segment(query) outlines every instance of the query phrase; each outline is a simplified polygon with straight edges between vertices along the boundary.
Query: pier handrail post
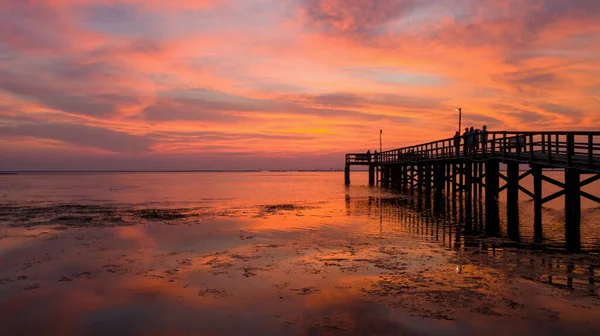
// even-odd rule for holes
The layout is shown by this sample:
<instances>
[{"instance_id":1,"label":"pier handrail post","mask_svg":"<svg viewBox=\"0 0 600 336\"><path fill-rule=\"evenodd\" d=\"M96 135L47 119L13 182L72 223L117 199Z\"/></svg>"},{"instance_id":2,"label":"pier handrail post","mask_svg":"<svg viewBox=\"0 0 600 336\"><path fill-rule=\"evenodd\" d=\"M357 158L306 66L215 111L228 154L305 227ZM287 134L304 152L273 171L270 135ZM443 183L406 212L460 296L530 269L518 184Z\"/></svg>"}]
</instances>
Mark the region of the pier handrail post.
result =
<instances>
[{"instance_id":1,"label":"pier handrail post","mask_svg":"<svg viewBox=\"0 0 600 336\"><path fill-rule=\"evenodd\" d=\"M521 149L520 136L518 132L516 134L516 148L517 160L520 160L521 156Z\"/></svg>"},{"instance_id":2,"label":"pier handrail post","mask_svg":"<svg viewBox=\"0 0 600 336\"><path fill-rule=\"evenodd\" d=\"M444 158L449 156L450 152L449 153L449 148L446 144L446 142L445 140L442 144L442 153ZM452 143L448 142L449 145Z\"/></svg>"},{"instance_id":3,"label":"pier handrail post","mask_svg":"<svg viewBox=\"0 0 600 336\"><path fill-rule=\"evenodd\" d=\"M493 138L492 145L492 155L495 156L496 150L496 133L493 133L492 138Z\"/></svg>"},{"instance_id":4,"label":"pier handrail post","mask_svg":"<svg viewBox=\"0 0 600 336\"><path fill-rule=\"evenodd\" d=\"M447 157L449 153L448 152L446 144L446 143L445 139L442 143L441 152L441 157L443 158Z\"/></svg>"},{"instance_id":5,"label":"pier handrail post","mask_svg":"<svg viewBox=\"0 0 600 336\"><path fill-rule=\"evenodd\" d=\"M530 161L533 162L534 158L534 148L533 137L533 133L530 133L529 136L529 147Z\"/></svg>"},{"instance_id":6,"label":"pier handrail post","mask_svg":"<svg viewBox=\"0 0 600 336\"><path fill-rule=\"evenodd\" d=\"M550 132L548 135L548 164L551 164L552 162L552 141L551 139L552 135Z\"/></svg>"},{"instance_id":7,"label":"pier handrail post","mask_svg":"<svg viewBox=\"0 0 600 336\"><path fill-rule=\"evenodd\" d=\"M593 141L594 135L590 133L588 136L588 166L591 170L593 167L593 161L594 147L594 143Z\"/></svg>"},{"instance_id":8,"label":"pier handrail post","mask_svg":"<svg viewBox=\"0 0 600 336\"><path fill-rule=\"evenodd\" d=\"M545 136L542 132L541 137L541 141L542 153L545 153L546 151L546 143Z\"/></svg>"},{"instance_id":9,"label":"pier handrail post","mask_svg":"<svg viewBox=\"0 0 600 336\"><path fill-rule=\"evenodd\" d=\"M507 156L506 148L507 146L506 142L507 138L507 133L505 132L503 132L503 137L502 141L503 143L502 147L503 157L506 158Z\"/></svg>"},{"instance_id":10,"label":"pier handrail post","mask_svg":"<svg viewBox=\"0 0 600 336\"><path fill-rule=\"evenodd\" d=\"M568 168L572 166L572 156L574 153L574 135L572 132L568 132L570 133L567 133L567 168Z\"/></svg>"}]
</instances>

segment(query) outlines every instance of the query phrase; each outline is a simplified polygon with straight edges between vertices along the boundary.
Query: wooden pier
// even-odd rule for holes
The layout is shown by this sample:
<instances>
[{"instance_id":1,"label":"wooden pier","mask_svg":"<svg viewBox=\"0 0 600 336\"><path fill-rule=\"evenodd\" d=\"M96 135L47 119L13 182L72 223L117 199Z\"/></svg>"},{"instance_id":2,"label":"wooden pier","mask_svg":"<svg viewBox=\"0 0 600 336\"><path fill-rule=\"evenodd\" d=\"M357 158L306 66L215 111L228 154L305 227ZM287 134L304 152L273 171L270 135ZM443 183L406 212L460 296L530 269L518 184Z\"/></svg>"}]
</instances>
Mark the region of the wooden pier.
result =
<instances>
[{"instance_id":1,"label":"wooden pier","mask_svg":"<svg viewBox=\"0 0 600 336\"><path fill-rule=\"evenodd\" d=\"M542 205L564 195L567 235L579 236L581 209L581 196L600 204L600 198L581 189L600 179L600 132L487 132L487 142L479 141L479 146L465 150L463 138L457 147L453 138L445 139L418 145L385 151L376 154L354 153L346 154L345 173L345 183L350 185L350 167L356 165L369 167L369 185L381 184L383 187L412 192L436 193L454 198L465 197L469 200L484 199L487 209L497 207L500 193L505 191L508 212L518 211L519 193L522 192L534 200L536 216L536 225L541 225L541 211ZM549 169L562 171L564 175L564 183L544 174ZM544 196L543 191L544 182L558 186L560 191ZM533 190L528 190L519 183L526 176L533 176ZM511 212L508 217L515 217Z\"/></svg>"}]
</instances>

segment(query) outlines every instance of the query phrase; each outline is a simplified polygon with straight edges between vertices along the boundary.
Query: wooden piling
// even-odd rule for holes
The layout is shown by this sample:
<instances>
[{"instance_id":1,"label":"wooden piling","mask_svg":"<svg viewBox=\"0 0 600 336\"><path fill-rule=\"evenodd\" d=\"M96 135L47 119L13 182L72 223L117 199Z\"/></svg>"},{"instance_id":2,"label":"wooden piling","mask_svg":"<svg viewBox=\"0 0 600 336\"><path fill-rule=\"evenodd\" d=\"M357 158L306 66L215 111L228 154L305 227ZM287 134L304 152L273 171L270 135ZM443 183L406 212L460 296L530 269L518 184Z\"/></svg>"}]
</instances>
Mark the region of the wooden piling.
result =
<instances>
[{"instance_id":1,"label":"wooden piling","mask_svg":"<svg viewBox=\"0 0 600 336\"><path fill-rule=\"evenodd\" d=\"M509 162L507 165L507 231L510 238L514 240L519 240L519 214L518 210L519 188L519 162Z\"/></svg>"},{"instance_id":2,"label":"wooden piling","mask_svg":"<svg viewBox=\"0 0 600 336\"><path fill-rule=\"evenodd\" d=\"M485 215L485 229L486 233L493 236L499 232L499 208L498 204L499 192L499 160L490 160L486 162L486 174L485 181L486 187L485 204L486 208Z\"/></svg>"},{"instance_id":3,"label":"wooden piling","mask_svg":"<svg viewBox=\"0 0 600 336\"><path fill-rule=\"evenodd\" d=\"M456 163L452 163L452 168L451 166L452 172L452 176L450 180L451 180L452 186L452 196L453 200L455 200L457 191L457 168Z\"/></svg>"},{"instance_id":4,"label":"wooden piling","mask_svg":"<svg viewBox=\"0 0 600 336\"><path fill-rule=\"evenodd\" d=\"M464 163L460 163L459 166L459 186L458 184L460 194L462 197L464 184L465 174L465 165Z\"/></svg>"},{"instance_id":5,"label":"wooden piling","mask_svg":"<svg viewBox=\"0 0 600 336\"><path fill-rule=\"evenodd\" d=\"M424 182L426 190L427 195L430 195L432 187L432 166L430 163L426 163L424 166L424 173L425 177L424 178Z\"/></svg>"},{"instance_id":6,"label":"wooden piling","mask_svg":"<svg viewBox=\"0 0 600 336\"><path fill-rule=\"evenodd\" d=\"M345 167L344 175L345 177L345 185L350 185L350 165L346 164Z\"/></svg>"},{"instance_id":7,"label":"wooden piling","mask_svg":"<svg viewBox=\"0 0 600 336\"><path fill-rule=\"evenodd\" d=\"M518 204L519 182L519 163L515 162L507 162L507 202L509 205L514 204Z\"/></svg>"},{"instance_id":8,"label":"wooden piling","mask_svg":"<svg viewBox=\"0 0 600 336\"><path fill-rule=\"evenodd\" d=\"M444 191L446 182L445 174L447 169L445 164L441 163L437 163L436 165L435 163L434 183L435 183L434 187L437 193L441 194Z\"/></svg>"},{"instance_id":9,"label":"wooden piling","mask_svg":"<svg viewBox=\"0 0 600 336\"><path fill-rule=\"evenodd\" d=\"M383 182L383 186L387 188L388 187L390 186L390 180L391 166L389 165L384 165L386 166L382 166L382 170L383 176L382 178Z\"/></svg>"},{"instance_id":10,"label":"wooden piling","mask_svg":"<svg viewBox=\"0 0 600 336\"><path fill-rule=\"evenodd\" d=\"M574 169L565 169L565 223L566 241L567 249L571 251L579 251L581 246L580 239L581 202L580 177L580 172Z\"/></svg>"},{"instance_id":11,"label":"wooden piling","mask_svg":"<svg viewBox=\"0 0 600 336\"><path fill-rule=\"evenodd\" d=\"M418 182L417 180L418 188L419 192L421 192L423 188L424 180L424 167L422 164L418 164L420 165L417 165L418 169L417 173L418 175Z\"/></svg>"},{"instance_id":12,"label":"wooden piling","mask_svg":"<svg viewBox=\"0 0 600 336\"><path fill-rule=\"evenodd\" d=\"M482 196L483 196L483 183L484 169L484 165L481 161L478 165L479 169L479 175L478 173L479 179L478 185L479 191L479 195Z\"/></svg>"},{"instance_id":13,"label":"wooden piling","mask_svg":"<svg viewBox=\"0 0 600 336\"><path fill-rule=\"evenodd\" d=\"M452 190L451 187L451 178L450 180L451 172L451 168L450 164L446 164L445 166L446 168L445 177L444 177L446 184L446 191L449 192Z\"/></svg>"},{"instance_id":14,"label":"wooden piling","mask_svg":"<svg viewBox=\"0 0 600 336\"><path fill-rule=\"evenodd\" d=\"M534 242L541 243L543 239L542 230L542 201L543 197L542 190L542 178L543 170L540 165L532 165L532 172L534 184Z\"/></svg>"},{"instance_id":15,"label":"wooden piling","mask_svg":"<svg viewBox=\"0 0 600 336\"><path fill-rule=\"evenodd\" d=\"M385 177L384 186L388 189L392 182L392 166L388 165L386 165L384 166L385 172Z\"/></svg>"},{"instance_id":16,"label":"wooden piling","mask_svg":"<svg viewBox=\"0 0 600 336\"><path fill-rule=\"evenodd\" d=\"M464 223L464 230L466 234L468 234L472 231L473 221L473 201L471 197L469 195L469 191L467 191L467 196L465 200L465 204ZM466 180L469 180L468 176Z\"/></svg>"},{"instance_id":17,"label":"wooden piling","mask_svg":"<svg viewBox=\"0 0 600 336\"><path fill-rule=\"evenodd\" d=\"M486 162L486 169L485 186L486 194L485 192L486 205L489 203L493 203L498 201L499 193L499 161L495 160L490 160Z\"/></svg>"},{"instance_id":18,"label":"wooden piling","mask_svg":"<svg viewBox=\"0 0 600 336\"><path fill-rule=\"evenodd\" d=\"M473 163L469 161L465 163L465 189L467 198L470 199L472 198L472 191L473 187L472 183L473 179Z\"/></svg>"},{"instance_id":19,"label":"wooden piling","mask_svg":"<svg viewBox=\"0 0 600 336\"><path fill-rule=\"evenodd\" d=\"M478 197L478 175L479 171L478 167L479 163L478 162L474 162L473 164L473 168L472 172L473 178L472 180L473 184L473 199L477 199Z\"/></svg>"},{"instance_id":20,"label":"wooden piling","mask_svg":"<svg viewBox=\"0 0 600 336\"><path fill-rule=\"evenodd\" d=\"M412 164L410 166L410 178L409 180L410 184L410 188L411 192L414 191L415 185L415 166L416 165Z\"/></svg>"}]
</instances>

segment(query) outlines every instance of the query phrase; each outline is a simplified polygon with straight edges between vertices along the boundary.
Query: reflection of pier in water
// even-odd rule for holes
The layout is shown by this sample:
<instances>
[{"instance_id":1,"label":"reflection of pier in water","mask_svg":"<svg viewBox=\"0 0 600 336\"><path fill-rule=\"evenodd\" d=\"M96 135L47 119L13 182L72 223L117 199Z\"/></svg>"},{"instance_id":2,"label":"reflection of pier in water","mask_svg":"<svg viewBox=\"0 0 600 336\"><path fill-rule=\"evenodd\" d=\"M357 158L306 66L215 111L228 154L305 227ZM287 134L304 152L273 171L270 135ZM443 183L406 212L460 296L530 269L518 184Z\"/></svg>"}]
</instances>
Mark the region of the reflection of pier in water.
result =
<instances>
[{"instance_id":1,"label":"reflection of pier in water","mask_svg":"<svg viewBox=\"0 0 600 336\"><path fill-rule=\"evenodd\" d=\"M597 293L599 280L596 274L600 266L600 258L597 251L586 250L577 254L568 253L569 241L564 242L564 248L557 248L558 243L542 244L543 238L540 232L535 231L532 240L522 239L519 230L519 207L507 210L507 218L501 220L498 207L486 209L482 201L475 202L453 198L420 196L410 197L373 197L353 199L347 193L346 198L346 211L348 215L368 215L379 219L383 230L401 231L440 243L444 246L454 250L467 261L476 257L488 256L490 265L507 269L512 273L532 280L570 289L577 289ZM564 240L573 239L572 235L567 232ZM502 233L501 222L506 223L506 229ZM463 266L459 262L457 271Z\"/></svg>"}]
</instances>

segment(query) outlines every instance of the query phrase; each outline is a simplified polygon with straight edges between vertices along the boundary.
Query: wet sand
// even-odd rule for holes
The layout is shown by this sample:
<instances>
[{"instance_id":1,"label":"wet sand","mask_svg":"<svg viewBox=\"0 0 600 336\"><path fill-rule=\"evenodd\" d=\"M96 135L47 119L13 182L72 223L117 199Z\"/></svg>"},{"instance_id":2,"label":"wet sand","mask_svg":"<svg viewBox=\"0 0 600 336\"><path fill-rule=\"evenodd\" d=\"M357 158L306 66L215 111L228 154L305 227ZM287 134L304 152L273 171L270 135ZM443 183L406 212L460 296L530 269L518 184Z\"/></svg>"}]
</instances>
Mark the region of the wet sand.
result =
<instances>
[{"instance_id":1,"label":"wet sand","mask_svg":"<svg viewBox=\"0 0 600 336\"><path fill-rule=\"evenodd\" d=\"M600 304L597 271L589 269L600 265L600 260L595 253L570 254L565 252L523 248L502 237L459 236L420 212L406 207L393 217L379 215L390 209L383 207L382 197L406 201L407 195L362 195L362 188L357 197L327 201L320 199L289 203L237 203L226 200L191 206L119 202L96 204L2 204L0 213L0 335L105 335L120 334L143 335L246 335L250 334L323 335L365 334L390 335L596 335L600 330Z\"/></svg>"}]
</instances>

